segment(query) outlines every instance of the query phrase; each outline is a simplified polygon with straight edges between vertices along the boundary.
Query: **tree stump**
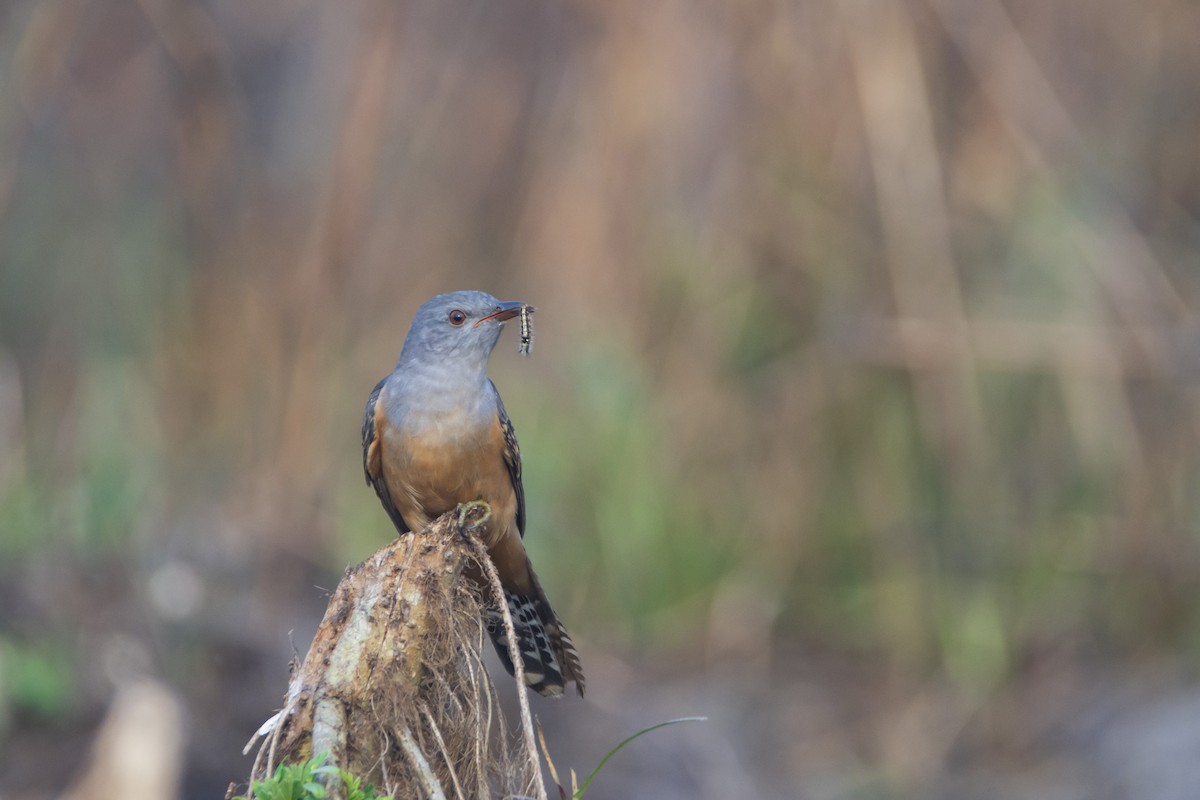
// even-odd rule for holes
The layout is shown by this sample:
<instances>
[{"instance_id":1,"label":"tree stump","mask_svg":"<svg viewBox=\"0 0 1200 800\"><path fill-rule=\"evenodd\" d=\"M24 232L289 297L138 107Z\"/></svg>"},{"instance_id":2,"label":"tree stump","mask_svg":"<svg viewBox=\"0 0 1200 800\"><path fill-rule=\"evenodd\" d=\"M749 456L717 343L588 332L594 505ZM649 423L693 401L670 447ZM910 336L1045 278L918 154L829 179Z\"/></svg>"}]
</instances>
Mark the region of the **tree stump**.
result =
<instances>
[{"instance_id":1,"label":"tree stump","mask_svg":"<svg viewBox=\"0 0 1200 800\"><path fill-rule=\"evenodd\" d=\"M332 763L399 798L483 798L543 793L536 753L520 747L508 731L480 656L487 638L478 588L460 576L471 561L487 557L473 533L487 522L491 508L477 501L445 514L418 533L401 536L346 573L334 593L304 662L293 673L283 709L258 731L262 738L252 773L252 781L267 778L279 764L301 762L324 752ZM329 797L340 798L343 787L337 781L328 784Z\"/></svg>"}]
</instances>

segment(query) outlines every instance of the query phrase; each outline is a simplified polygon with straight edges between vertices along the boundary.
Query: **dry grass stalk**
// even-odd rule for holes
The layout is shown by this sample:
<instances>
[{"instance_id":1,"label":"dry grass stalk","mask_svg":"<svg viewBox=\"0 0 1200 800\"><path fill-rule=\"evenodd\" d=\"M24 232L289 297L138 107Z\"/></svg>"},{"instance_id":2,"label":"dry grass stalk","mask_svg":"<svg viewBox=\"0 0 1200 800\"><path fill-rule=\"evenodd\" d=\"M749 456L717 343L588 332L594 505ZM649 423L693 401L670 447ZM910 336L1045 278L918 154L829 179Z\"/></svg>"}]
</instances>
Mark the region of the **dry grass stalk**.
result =
<instances>
[{"instance_id":1,"label":"dry grass stalk","mask_svg":"<svg viewBox=\"0 0 1200 800\"><path fill-rule=\"evenodd\" d=\"M524 668L524 660L520 652L518 639L498 572L490 559L482 542L475 538L470 538L472 549L488 580L495 602L499 609L505 630L509 655L513 668L513 675L518 691L523 737L529 762L535 766L539 764L532 717L528 699L528 692ZM535 797L545 799L546 793L540 768L533 770Z\"/></svg>"},{"instance_id":2,"label":"dry grass stalk","mask_svg":"<svg viewBox=\"0 0 1200 800\"><path fill-rule=\"evenodd\" d=\"M494 689L479 658L485 638L481 602L470 585L459 579L465 566L483 551L473 533L491 514L486 503L470 503L441 517L419 533L400 537L347 573L334 593L305 660L293 674L284 709L260 732L265 736L255 760L251 779L261 780L282 763L294 763L328 751L331 762L399 797L452 799L530 794L545 798L536 751L515 747L500 714L494 713ZM523 719L528 720L527 702L522 697ZM485 575L491 563L484 556Z\"/></svg>"}]
</instances>

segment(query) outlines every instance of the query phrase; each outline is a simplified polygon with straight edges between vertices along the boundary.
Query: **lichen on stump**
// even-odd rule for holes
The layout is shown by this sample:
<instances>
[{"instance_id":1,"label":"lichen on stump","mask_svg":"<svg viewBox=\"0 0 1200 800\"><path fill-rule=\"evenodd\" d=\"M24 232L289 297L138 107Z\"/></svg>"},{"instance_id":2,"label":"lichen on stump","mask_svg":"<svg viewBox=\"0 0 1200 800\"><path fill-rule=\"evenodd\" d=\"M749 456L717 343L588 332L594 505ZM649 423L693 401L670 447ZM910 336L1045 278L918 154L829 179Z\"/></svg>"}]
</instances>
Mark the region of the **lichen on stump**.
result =
<instances>
[{"instance_id":1,"label":"lichen on stump","mask_svg":"<svg viewBox=\"0 0 1200 800\"><path fill-rule=\"evenodd\" d=\"M263 735L251 779L265 779L280 763L296 763L328 751L330 761L397 797L484 797L528 794L537 785L537 764L509 736L480 656L485 636L479 589L460 579L465 567L478 556L471 538L491 513L486 503L468 503L440 517L420 532L401 536L346 573L335 591L304 662L293 673L283 710L259 731ZM339 796L338 787L330 785L330 797Z\"/></svg>"}]
</instances>

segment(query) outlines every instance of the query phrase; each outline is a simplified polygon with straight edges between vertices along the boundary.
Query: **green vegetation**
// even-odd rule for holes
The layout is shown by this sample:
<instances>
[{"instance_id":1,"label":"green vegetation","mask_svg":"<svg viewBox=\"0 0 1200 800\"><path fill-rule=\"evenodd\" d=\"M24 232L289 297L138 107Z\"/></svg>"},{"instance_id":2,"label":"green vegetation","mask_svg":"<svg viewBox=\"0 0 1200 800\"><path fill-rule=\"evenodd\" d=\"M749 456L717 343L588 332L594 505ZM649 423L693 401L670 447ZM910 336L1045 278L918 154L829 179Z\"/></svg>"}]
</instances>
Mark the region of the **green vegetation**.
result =
<instances>
[{"instance_id":1,"label":"green vegetation","mask_svg":"<svg viewBox=\"0 0 1200 800\"><path fill-rule=\"evenodd\" d=\"M576 800L582 798L593 780L604 766L616 753L642 735L666 726L695 721L706 721L705 717L688 717L670 720L653 725L638 731L624 739L604 755L597 765L579 785L573 791L572 797Z\"/></svg>"},{"instance_id":2,"label":"green vegetation","mask_svg":"<svg viewBox=\"0 0 1200 800\"><path fill-rule=\"evenodd\" d=\"M52 719L67 710L75 695L75 675L72 654L64 645L48 643L18 643L0 635L0 712L9 707L28 714L39 720ZM4 714L0 713L0 733L5 726Z\"/></svg>"},{"instance_id":3,"label":"green vegetation","mask_svg":"<svg viewBox=\"0 0 1200 800\"><path fill-rule=\"evenodd\" d=\"M607 752L583 781L579 783L574 769L570 771L570 790L563 786L554 763L549 753L540 723L537 727L537 734L552 780L557 788L560 797L565 798L569 795L574 800L580 800L592 782L612 757L627 745L645 734L663 727L689 722L702 722L708 719L704 717L686 717L666 721L644 728L625 738Z\"/></svg>"},{"instance_id":4,"label":"green vegetation","mask_svg":"<svg viewBox=\"0 0 1200 800\"><path fill-rule=\"evenodd\" d=\"M322 753L302 764L280 765L268 780L253 782L249 796L239 796L233 800L324 800L327 796L326 781L331 780L341 780L345 788L347 800L391 800L390 796L378 795L373 785L368 784L364 786L360 780L345 770L326 764L328 753Z\"/></svg>"}]
</instances>

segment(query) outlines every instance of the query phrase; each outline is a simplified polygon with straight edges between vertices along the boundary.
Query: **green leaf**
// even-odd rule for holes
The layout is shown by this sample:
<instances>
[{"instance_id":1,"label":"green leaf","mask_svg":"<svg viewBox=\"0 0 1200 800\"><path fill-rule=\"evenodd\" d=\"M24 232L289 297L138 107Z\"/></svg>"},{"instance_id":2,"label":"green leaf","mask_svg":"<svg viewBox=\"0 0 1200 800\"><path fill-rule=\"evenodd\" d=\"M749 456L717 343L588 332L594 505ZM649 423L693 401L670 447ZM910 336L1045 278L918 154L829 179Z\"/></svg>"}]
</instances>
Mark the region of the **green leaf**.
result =
<instances>
[{"instance_id":1,"label":"green leaf","mask_svg":"<svg viewBox=\"0 0 1200 800\"><path fill-rule=\"evenodd\" d=\"M341 781L347 789L346 796L349 800L394 800L389 796L381 796L377 794L374 786L370 784L363 785L362 779L332 764L327 764L329 754L322 752L303 764L279 765L272 777L265 781L252 782L249 797L239 797L234 800L324 800L328 794L326 787L320 779L333 777Z\"/></svg>"}]
</instances>

